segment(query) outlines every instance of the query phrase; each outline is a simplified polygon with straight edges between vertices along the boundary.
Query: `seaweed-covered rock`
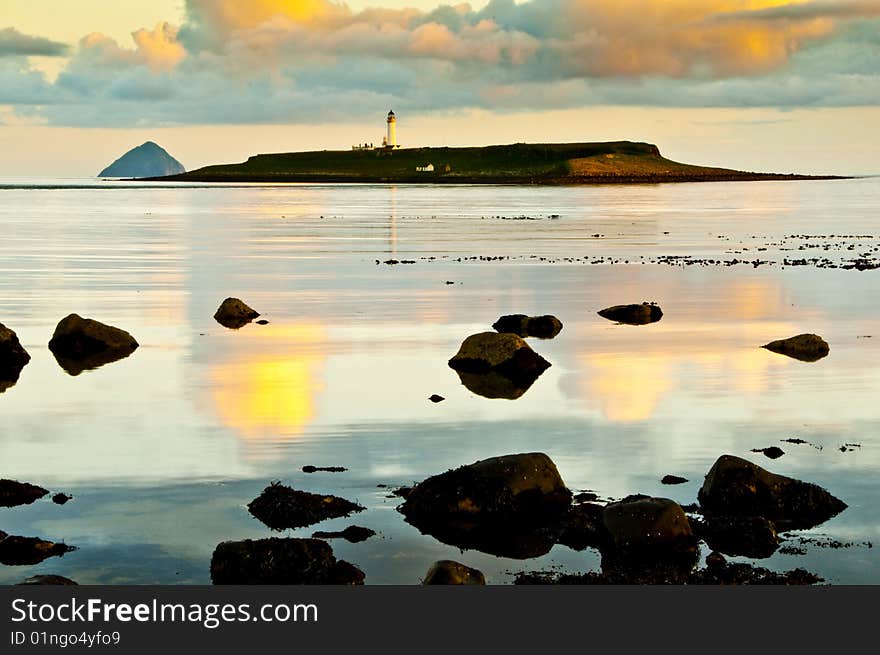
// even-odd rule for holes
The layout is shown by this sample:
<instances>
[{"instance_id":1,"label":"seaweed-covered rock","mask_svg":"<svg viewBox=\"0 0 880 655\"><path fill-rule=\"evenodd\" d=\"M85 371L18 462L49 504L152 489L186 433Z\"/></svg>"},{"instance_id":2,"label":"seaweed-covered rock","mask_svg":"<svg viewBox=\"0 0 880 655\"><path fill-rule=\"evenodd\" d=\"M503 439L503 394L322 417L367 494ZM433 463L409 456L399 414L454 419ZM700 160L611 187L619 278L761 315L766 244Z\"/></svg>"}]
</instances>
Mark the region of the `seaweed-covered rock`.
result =
<instances>
[{"instance_id":1,"label":"seaweed-covered rock","mask_svg":"<svg viewBox=\"0 0 880 655\"><path fill-rule=\"evenodd\" d=\"M693 549L696 544L696 539L692 531L690 523L681 506L673 500L639 495L633 495L607 505L601 518L615 548L635 549L649 549L659 547L687 550Z\"/></svg>"},{"instance_id":2,"label":"seaweed-covered rock","mask_svg":"<svg viewBox=\"0 0 880 655\"><path fill-rule=\"evenodd\" d=\"M0 507L12 507L22 505L30 504L43 497L49 493L49 491L39 486L24 482L7 479L0 479Z\"/></svg>"},{"instance_id":3,"label":"seaweed-covered rock","mask_svg":"<svg viewBox=\"0 0 880 655\"><path fill-rule=\"evenodd\" d=\"M480 571L457 562L449 560L441 560L433 564L428 571L423 582L424 585L486 585L485 575Z\"/></svg>"},{"instance_id":4,"label":"seaweed-covered rock","mask_svg":"<svg viewBox=\"0 0 880 655\"><path fill-rule=\"evenodd\" d=\"M829 354L830 349L828 343L820 336L813 334L802 334L789 338L775 341L765 344L762 348L806 362L813 362L823 358Z\"/></svg>"},{"instance_id":5,"label":"seaweed-covered rock","mask_svg":"<svg viewBox=\"0 0 880 655\"><path fill-rule=\"evenodd\" d=\"M355 512L364 511L363 507L346 499L331 495L321 495L297 490L276 482L266 487L262 493L248 505L250 513L269 527L275 530L282 530L308 526L330 518L346 517Z\"/></svg>"},{"instance_id":6,"label":"seaweed-covered rock","mask_svg":"<svg viewBox=\"0 0 880 655\"><path fill-rule=\"evenodd\" d=\"M52 542L34 537L27 537L7 535L0 540L0 564L7 565L34 565L54 556L61 556L75 549L65 544Z\"/></svg>"},{"instance_id":7,"label":"seaweed-covered rock","mask_svg":"<svg viewBox=\"0 0 880 655\"><path fill-rule=\"evenodd\" d=\"M28 578L16 584L20 586L78 586L78 583L65 577L57 575L36 575Z\"/></svg>"},{"instance_id":8,"label":"seaweed-covered rock","mask_svg":"<svg viewBox=\"0 0 880 655\"><path fill-rule=\"evenodd\" d=\"M813 527L822 523L846 509L847 505L820 486L773 473L744 459L730 455L721 455L706 476L698 495L699 502L705 514L713 514L725 516L759 516L774 521L778 528L788 529Z\"/></svg>"},{"instance_id":9,"label":"seaweed-covered rock","mask_svg":"<svg viewBox=\"0 0 880 655\"><path fill-rule=\"evenodd\" d=\"M601 310L597 313L602 317L615 322L633 325L643 325L659 321L663 315L661 308L655 303L644 302L640 304L618 305Z\"/></svg>"},{"instance_id":10,"label":"seaweed-covered rock","mask_svg":"<svg viewBox=\"0 0 880 655\"><path fill-rule=\"evenodd\" d=\"M214 318L218 323L230 329L238 329L249 323L261 315L250 307L240 299L231 297L225 299L221 304L215 313Z\"/></svg>"},{"instance_id":11,"label":"seaweed-covered rock","mask_svg":"<svg viewBox=\"0 0 880 655\"><path fill-rule=\"evenodd\" d=\"M698 533L710 548L717 552L732 556L741 556L753 558L768 558L777 550L780 543L775 524L764 517L750 516L723 516L711 514L705 517L706 521L699 525Z\"/></svg>"},{"instance_id":12,"label":"seaweed-covered rock","mask_svg":"<svg viewBox=\"0 0 880 655\"><path fill-rule=\"evenodd\" d=\"M545 453L527 453L496 457L480 461L428 478L412 489L400 510L406 517L462 515L501 519L527 515L545 516L549 512L564 512L571 504L571 495L552 460Z\"/></svg>"},{"instance_id":13,"label":"seaweed-covered rock","mask_svg":"<svg viewBox=\"0 0 880 655\"><path fill-rule=\"evenodd\" d=\"M139 344L128 332L92 319L85 319L76 314L71 314L60 321L48 345L60 366L69 374L75 376L86 370L93 369L129 356L138 348Z\"/></svg>"},{"instance_id":14,"label":"seaweed-covered rock","mask_svg":"<svg viewBox=\"0 0 880 655\"><path fill-rule=\"evenodd\" d=\"M329 544L316 539L278 538L220 543L214 550L210 568L212 582L216 585L300 584L355 585L363 584L365 574L350 563L336 559Z\"/></svg>"},{"instance_id":15,"label":"seaweed-covered rock","mask_svg":"<svg viewBox=\"0 0 880 655\"><path fill-rule=\"evenodd\" d=\"M547 315L532 317L522 314L501 316L492 326L498 333L511 333L523 337L533 337L545 339L552 339L560 333L563 327L562 322L555 316Z\"/></svg>"}]
</instances>

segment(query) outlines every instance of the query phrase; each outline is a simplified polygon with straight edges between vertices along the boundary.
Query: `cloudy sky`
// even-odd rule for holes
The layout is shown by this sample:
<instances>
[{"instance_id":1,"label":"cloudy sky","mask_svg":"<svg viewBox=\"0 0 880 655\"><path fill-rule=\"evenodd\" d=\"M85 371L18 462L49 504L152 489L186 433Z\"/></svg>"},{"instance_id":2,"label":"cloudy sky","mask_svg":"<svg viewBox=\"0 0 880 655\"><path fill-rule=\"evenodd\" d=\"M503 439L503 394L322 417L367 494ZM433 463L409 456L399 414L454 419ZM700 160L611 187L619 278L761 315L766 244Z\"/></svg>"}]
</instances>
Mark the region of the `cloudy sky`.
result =
<instances>
[{"instance_id":1,"label":"cloudy sky","mask_svg":"<svg viewBox=\"0 0 880 655\"><path fill-rule=\"evenodd\" d=\"M644 140L657 143L666 155L681 160L759 170L853 173L880 173L876 158L880 137L880 0L496 0L444 5L432 0L131 0L0 0L0 176L91 175L129 148L151 138L159 142L188 167L243 159L256 152L350 147L354 142L381 140L384 114L392 107L400 117L399 129L402 145L464 145L522 141Z\"/></svg>"}]
</instances>

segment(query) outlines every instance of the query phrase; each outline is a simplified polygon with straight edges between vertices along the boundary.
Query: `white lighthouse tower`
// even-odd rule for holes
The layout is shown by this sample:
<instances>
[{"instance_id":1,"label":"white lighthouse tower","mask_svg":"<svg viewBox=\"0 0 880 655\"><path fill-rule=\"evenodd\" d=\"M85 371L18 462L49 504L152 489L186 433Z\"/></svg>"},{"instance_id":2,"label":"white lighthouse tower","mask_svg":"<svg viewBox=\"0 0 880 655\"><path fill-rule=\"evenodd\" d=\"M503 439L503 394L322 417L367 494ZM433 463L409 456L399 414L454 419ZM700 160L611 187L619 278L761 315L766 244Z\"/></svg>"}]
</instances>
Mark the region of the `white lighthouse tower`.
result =
<instances>
[{"instance_id":1,"label":"white lighthouse tower","mask_svg":"<svg viewBox=\"0 0 880 655\"><path fill-rule=\"evenodd\" d=\"M385 141L386 147L395 148L399 147L397 142L396 123L396 117L393 110L388 112L387 121L387 133Z\"/></svg>"}]
</instances>

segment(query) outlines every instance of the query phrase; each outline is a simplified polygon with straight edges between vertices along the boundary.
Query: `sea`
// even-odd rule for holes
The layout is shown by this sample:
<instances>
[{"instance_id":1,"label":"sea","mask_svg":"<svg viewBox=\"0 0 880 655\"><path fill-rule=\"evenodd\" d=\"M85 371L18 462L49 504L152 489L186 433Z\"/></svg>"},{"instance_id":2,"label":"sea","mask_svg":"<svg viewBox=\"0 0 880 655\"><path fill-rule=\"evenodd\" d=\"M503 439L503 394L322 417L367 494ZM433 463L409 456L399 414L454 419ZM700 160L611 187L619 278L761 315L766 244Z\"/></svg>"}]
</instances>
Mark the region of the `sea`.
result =
<instances>
[{"instance_id":1,"label":"sea","mask_svg":"<svg viewBox=\"0 0 880 655\"><path fill-rule=\"evenodd\" d=\"M0 509L2 531L68 544L76 549L36 565L0 565L0 583L11 584L36 574L59 574L83 584L209 584L211 554L221 541L309 535L359 525L378 533L360 544L333 538L334 554L364 570L367 584L419 584L434 561L449 558L482 570L490 584L509 584L520 571L599 571L599 553L557 545L540 558L513 559L442 543L405 522L392 491L461 465L497 455L539 451L551 456L569 489L594 492L602 502L641 493L693 504L705 476L719 455L737 455L778 473L821 485L849 505L822 526L784 536L783 549L767 559L729 558L778 571L805 568L832 585L880 583L880 411L880 178L846 180L700 183L622 186L212 185L45 179L0 179L0 322L15 331L33 359L0 395L0 477L30 482L74 497L62 506L45 497L30 505ZM555 339L528 341L552 366L518 398L489 398L467 388L447 363L467 336L487 330L506 314L556 315L565 326ZM59 320L72 313L124 328L141 346L125 359L71 376L46 347ZM250 514L246 505L274 480L304 491L343 496L366 510L295 531L273 532ZM762 344L803 333L819 334L831 345L828 357L807 363L762 349ZM655 301L664 311L660 322L639 326L616 324L596 314L608 306ZM226 297L241 297L269 323L228 330L212 318ZM344 466L345 472L303 473L302 466ZM771 461L758 449L780 446L785 455ZM667 473L689 480L673 487L660 482Z\"/></svg>"}]
</instances>

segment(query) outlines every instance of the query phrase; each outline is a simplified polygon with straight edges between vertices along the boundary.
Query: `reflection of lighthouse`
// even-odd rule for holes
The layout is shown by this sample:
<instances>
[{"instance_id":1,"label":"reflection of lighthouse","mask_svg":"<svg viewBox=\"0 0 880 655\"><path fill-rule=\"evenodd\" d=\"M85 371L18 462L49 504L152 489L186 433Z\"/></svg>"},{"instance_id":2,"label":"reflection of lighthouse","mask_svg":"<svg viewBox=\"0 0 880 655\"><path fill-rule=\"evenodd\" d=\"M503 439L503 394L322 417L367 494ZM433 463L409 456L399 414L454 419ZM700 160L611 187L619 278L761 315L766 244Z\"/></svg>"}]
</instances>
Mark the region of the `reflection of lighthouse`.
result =
<instances>
[{"instance_id":1,"label":"reflection of lighthouse","mask_svg":"<svg viewBox=\"0 0 880 655\"><path fill-rule=\"evenodd\" d=\"M394 148L398 147L396 131L396 117L393 110L388 112L387 121L387 127L386 146L389 147Z\"/></svg>"}]
</instances>

